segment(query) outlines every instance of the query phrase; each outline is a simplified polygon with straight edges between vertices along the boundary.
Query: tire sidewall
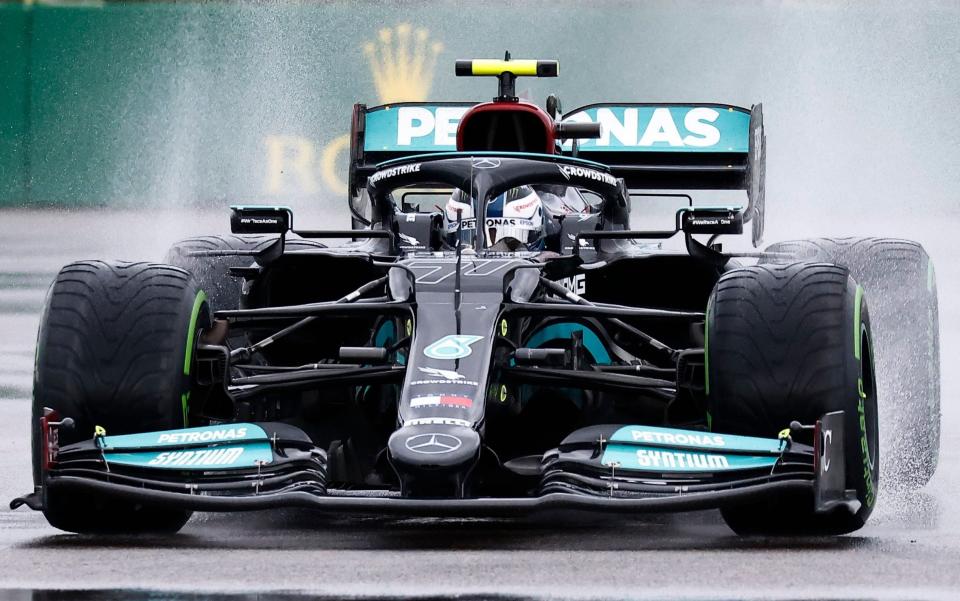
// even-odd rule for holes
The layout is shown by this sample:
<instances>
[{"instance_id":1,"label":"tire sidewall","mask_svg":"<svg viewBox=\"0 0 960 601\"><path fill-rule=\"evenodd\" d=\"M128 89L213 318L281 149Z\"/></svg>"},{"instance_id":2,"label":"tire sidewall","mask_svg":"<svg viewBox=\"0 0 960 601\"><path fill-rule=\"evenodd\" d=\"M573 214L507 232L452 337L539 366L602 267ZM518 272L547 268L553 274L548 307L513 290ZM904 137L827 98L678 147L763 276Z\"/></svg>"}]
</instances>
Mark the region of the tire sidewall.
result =
<instances>
[{"instance_id":1,"label":"tire sidewall","mask_svg":"<svg viewBox=\"0 0 960 601\"><path fill-rule=\"evenodd\" d=\"M201 330L209 328L212 323L207 293L193 281L190 289L191 295L185 295L185 322L180 330L183 334L183 345L179 355L178 365L183 367L179 379L179 396L177 403L182 415L182 422L171 427L187 427L191 425L189 418L189 403L194 387L194 376L196 360L196 350Z\"/></svg>"},{"instance_id":2,"label":"tire sidewall","mask_svg":"<svg viewBox=\"0 0 960 601\"><path fill-rule=\"evenodd\" d=\"M42 479L42 469L41 464L44 451L41 447L42 437L40 430L40 421L43 411L42 402L38 397L42 392L40 378L40 358L46 346L46 335L48 331L46 325L49 312L50 299L55 285L55 281L48 286L40 318L36 339L31 402L30 433L31 439L32 474L35 487L40 486Z\"/></svg>"},{"instance_id":3,"label":"tire sidewall","mask_svg":"<svg viewBox=\"0 0 960 601\"><path fill-rule=\"evenodd\" d=\"M855 490L861 505L856 515L859 522L863 524L875 508L879 490L879 428L876 381L873 362L873 340L870 327L870 318L865 290L851 278L852 286L848 289L847 301L848 313L851 317L848 340L847 381L851 383L849 399L844 399L835 407L823 407L823 412L843 410L845 427L844 436L846 481L849 489Z\"/></svg>"}]
</instances>

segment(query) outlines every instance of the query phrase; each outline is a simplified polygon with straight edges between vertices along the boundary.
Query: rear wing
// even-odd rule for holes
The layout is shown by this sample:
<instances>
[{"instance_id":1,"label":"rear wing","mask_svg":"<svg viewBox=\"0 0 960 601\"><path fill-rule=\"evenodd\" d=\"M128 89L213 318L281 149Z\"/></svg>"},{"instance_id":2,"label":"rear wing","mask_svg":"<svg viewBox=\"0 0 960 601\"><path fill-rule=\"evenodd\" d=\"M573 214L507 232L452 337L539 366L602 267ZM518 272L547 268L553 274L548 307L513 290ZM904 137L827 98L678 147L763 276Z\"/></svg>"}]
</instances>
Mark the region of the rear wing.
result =
<instances>
[{"instance_id":1,"label":"rear wing","mask_svg":"<svg viewBox=\"0 0 960 601\"><path fill-rule=\"evenodd\" d=\"M608 165L615 176L624 179L630 190L684 189L745 190L748 198L743 221L753 223L752 236L754 245L758 245L763 233L764 211L765 142L760 103L750 109L720 104L697 104L606 103L583 106L563 116L563 123L599 123L603 132L597 140L561 141L560 152ZM407 156L456 150L457 128L462 117L475 102L439 102L435 103L401 103L371 107L355 104L352 117L348 192L351 209L360 224L366 222L354 209L354 200L362 196L369 176L375 172L378 163Z\"/></svg>"},{"instance_id":2,"label":"rear wing","mask_svg":"<svg viewBox=\"0 0 960 601\"><path fill-rule=\"evenodd\" d=\"M575 123L600 123L602 130L601 138L576 142L566 141L561 145L562 152L608 165L614 175L624 179L629 190L745 190L749 199L743 220L753 222L752 241L757 246L763 235L765 183L765 136L763 130L762 105L758 104L749 109L729 105L709 104L601 103L580 107L564 115L563 121Z\"/></svg>"}]
</instances>

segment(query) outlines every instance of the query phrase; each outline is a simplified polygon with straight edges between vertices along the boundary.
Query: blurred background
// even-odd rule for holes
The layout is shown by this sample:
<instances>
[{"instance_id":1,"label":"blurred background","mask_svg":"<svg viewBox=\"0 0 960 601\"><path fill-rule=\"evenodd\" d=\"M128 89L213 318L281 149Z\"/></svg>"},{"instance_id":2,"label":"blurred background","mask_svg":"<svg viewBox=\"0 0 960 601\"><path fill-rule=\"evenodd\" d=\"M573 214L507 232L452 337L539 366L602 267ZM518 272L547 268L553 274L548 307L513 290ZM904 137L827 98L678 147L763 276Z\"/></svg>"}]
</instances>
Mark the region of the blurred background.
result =
<instances>
[{"instance_id":1,"label":"blurred background","mask_svg":"<svg viewBox=\"0 0 960 601\"><path fill-rule=\"evenodd\" d=\"M756 2L486 2L136 2L35 0L0 4L0 207L215 208L238 202L286 203L301 211L344 205L350 109L355 101L372 105L409 100L485 100L495 93L493 81L453 77L455 58L500 57L507 48L516 57L560 59L559 79L521 79L520 92L538 104L557 91L566 109L596 101L717 101L746 106L763 101L768 135L768 228L781 220L819 219L823 212L853 216L872 211L910 216L918 211L957 214L956 191L960 182L960 120L957 116L960 27L956 1L919 3L767 0Z\"/></svg>"}]
</instances>

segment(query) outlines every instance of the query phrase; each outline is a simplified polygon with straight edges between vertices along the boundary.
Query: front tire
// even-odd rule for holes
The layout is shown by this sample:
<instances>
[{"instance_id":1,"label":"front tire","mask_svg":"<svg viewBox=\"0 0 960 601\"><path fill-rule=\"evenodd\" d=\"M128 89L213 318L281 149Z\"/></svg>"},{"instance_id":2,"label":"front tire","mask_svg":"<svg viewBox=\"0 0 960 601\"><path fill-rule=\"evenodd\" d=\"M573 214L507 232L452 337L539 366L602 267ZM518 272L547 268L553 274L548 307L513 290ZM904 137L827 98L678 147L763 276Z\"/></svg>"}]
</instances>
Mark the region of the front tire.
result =
<instances>
[{"instance_id":1,"label":"front tire","mask_svg":"<svg viewBox=\"0 0 960 601\"><path fill-rule=\"evenodd\" d=\"M794 420L811 425L827 412L844 411L846 489L855 489L860 506L855 514L842 507L824 515L815 513L812 492L721 509L725 521L737 534L842 534L861 528L874 508L878 489L878 429L869 316L863 292L843 266L805 263L789 265L760 265L733 270L721 276L708 303L706 336L707 392L713 431L774 438Z\"/></svg>"},{"instance_id":2,"label":"front tire","mask_svg":"<svg viewBox=\"0 0 960 601\"><path fill-rule=\"evenodd\" d=\"M45 406L75 420L75 428L59 432L61 446L92 438L95 426L102 426L110 435L187 427L194 349L200 328L210 325L205 295L186 271L162 264L94 261L80 261L62 268L48 293L38 336L32 412L33 464L35 485L42 483L39 420ZM177 531L184 525L191 513L77 494L67 496L48 489L44 513L51 526L78 533Z\"/></svg>"}]
</instances>

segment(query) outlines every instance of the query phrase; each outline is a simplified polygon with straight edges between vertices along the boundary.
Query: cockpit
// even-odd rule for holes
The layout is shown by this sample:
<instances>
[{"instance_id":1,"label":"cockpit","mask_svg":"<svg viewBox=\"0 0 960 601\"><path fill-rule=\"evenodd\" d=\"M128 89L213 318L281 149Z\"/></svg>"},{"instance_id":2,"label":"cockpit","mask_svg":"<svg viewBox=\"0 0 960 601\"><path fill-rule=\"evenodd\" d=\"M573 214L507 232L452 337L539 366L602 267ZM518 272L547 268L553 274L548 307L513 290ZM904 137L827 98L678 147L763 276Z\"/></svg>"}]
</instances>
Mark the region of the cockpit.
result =
<instances>
[{"instance_id":1,"label":"cockpit","mask_svg":"<svg viewBox=\"0 0 960 601\"><path fill-rule=\"evenodd\" d=\"M621 193L617 180L608 174L602 165L531 154L525 156L479 157L464 153L451 153L446 157L423 157L423 162L394 167L387 165L370 178L368 193L384 219L394 220L399 231L408 230L407 223L428 220L439 235L429 235L435 243L430 250L454 250L460 248L497 252L538 252L548 250L561 252L564 224L583 224L591 229L597 227L606 197L619 198ZM407 233L421 243L429 237L421 234Z\"/></svg>"}]
</instances>

